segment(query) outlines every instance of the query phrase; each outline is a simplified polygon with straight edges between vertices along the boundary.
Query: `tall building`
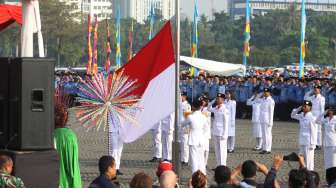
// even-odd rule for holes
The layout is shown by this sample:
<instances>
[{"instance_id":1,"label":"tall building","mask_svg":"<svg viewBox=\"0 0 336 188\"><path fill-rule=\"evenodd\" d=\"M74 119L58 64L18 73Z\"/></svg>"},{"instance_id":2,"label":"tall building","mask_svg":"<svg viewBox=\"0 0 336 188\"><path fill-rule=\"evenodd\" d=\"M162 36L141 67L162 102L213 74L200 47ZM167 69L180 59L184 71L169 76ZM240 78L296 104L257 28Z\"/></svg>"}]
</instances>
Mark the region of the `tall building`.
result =
<instances>
[{"instance_id":1,"label":"tall building","mask_svg":"<svg viewBox=\"0 0 336 188\"><path fill-rule=\"evenodd\" d=\"M230 0L198 0L198 7L199 15L204 15L210 20L214 18L213 15L214 13L218 12L222 12L229 13L229 7L228 5ZM188 19L193 19L194 9L194 0L181 0L181 13L182 15L186 15Z\"/></svg>"},{"instance_id":2,"label":"tall building","mask_svg":"<svg viewBox=\"0 0 336 188\"><path fill-rule=\"evenodd\" d=\"M162 19L167 20L168 20L175 15L175 0L113 0L113 9L116 13L116 11L119 5L120 6L121 12L121 17L124 18L132 18L136 20L136 21L140 23L144 23L148 18L150 13L150 7L153 2L156 12L162 15Z\"/></svg>"},{"instance_id":3,"label":"tall building","mask_svg":"<svg viewBox=\"0 0 336 188\"><path fill-rule=\"evenodd\" d=\"M109 19L113 17L112 2L112 0L78 0L76 1L81 1L81 5L82 13L87 14L85 15L90 14L92 18L95 14L96 15L98 16L98 20Z\"/></svg>"},{"instance_id":4,"label":"tall building","mask_svg":"<svg viewBox=\"0 0 336 188\"><path fill-rule=\"evenodd\" d=\"M263 15L272 10L280 9L288 9L295 4L299 9L301 6L301 0L250 0L251 12L252 14L257 15ZM320 12L336 12L336 0L306 0L306 9L309 9ZM246 5L245 0L230 0L230 12L231 16L235 19L239 19L240 17L245 16L245 9Z\"/></svg>"}]
</instances>

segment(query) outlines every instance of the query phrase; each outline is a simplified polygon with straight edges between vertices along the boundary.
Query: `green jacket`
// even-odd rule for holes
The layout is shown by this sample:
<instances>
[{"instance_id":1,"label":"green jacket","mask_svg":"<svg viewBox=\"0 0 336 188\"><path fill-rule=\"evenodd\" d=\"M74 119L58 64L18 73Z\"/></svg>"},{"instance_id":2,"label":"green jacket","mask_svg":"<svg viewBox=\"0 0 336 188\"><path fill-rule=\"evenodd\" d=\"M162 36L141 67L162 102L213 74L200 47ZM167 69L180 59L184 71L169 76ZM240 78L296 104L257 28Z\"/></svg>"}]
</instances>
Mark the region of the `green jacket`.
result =
<instances>
[{"instance_id":1,"label":"green jacket","mask_svg":"<svg viewBox=\"0 0 336 188\"><path fill-rule=\"evenodd\" d=\"M1 171L0 172L0 188L25 188L23 181L19 178L14 176L12 176L9 174L5 172Z\"/></svg>"}]
</instances>

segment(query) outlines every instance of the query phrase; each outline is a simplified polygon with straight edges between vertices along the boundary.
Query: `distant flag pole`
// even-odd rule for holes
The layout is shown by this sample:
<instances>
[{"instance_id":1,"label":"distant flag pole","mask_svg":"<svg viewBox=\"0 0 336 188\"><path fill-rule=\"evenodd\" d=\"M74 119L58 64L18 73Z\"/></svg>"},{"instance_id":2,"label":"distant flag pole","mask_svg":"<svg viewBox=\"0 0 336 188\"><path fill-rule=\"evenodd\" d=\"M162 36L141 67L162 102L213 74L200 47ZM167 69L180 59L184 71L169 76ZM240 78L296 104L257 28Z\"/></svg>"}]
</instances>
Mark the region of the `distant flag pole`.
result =
<instances>
[{"instance_id":1,"label":"distant flag pole","mask_svg":"<svg viewBox=\"0 0 336 188\"><path fill-rule=\"evenodd\" d=\"M250 53L250 49L249 42L251 37L250 36L250 4L249 0L246 0L246 6L245 15L246 19L244 35L244 44L243 61L243 65L246 66L247 64L247 58L249 57Z\"/></svg>"},{"instance_id":2,"label":"distant flag pole","mask_svg":"<svg viewBox=\"0 0 336 188\"><path fill-rule=\"evenodd\" d=\"M302 0L301 5L301 34L300 47L301 45L300 56L299 73L299 78L302 79L304 78L304 68L306 52L305 47L305 35L306 21L305 4L305 0Z\"/></svg>"},{"instance_id":3,"label":"distant flag pole","mask_svg":"<svg viewBox=\"0 0 336 188\"><path fill-rule=\"evenodd\" d=\"M194 0L194 9L193 26L193 32L192 45L191 54L192 58L197 58L198 56L198 24L198 1L196 0ZM192 66L190 73L192 76L196 73L196 69L193 67Z\"/></svg>"},{"instance_id":4,"label":"distant flag pole","mask_svg":"<svg viewBox=\"0 0 336 188\"><path fill-rule=\"evenodd\" d=\"M110 61L111 47L110 42L111 42L110 40L111 36L110 38L110 33L108 21L106 18L107 37L106 50L107 55L106 53L106 57L105 70L107 74L109 74L111 62Z\"/></svg>"},{"instance_id":5,"label":"distant flag pole","mask_svg":"<svg viewBox=\"0 0 336 188\"><path fill-rule=\"evenodd\" d=\"M92 54L91 37L92 28L91 21L91 16L89 13L88 18L88 30L87 39L88 55L87 72L88 75L91 75L92 71Z\"/></svg>"},{"instance_id":6,"label":"distant flag pole","mask_svg":"<svg viewBox=\"0 0 336 188\"><path fill-rule=\"evenodd\" d=\"M92 74L94 75L98 73L97 57L98 57L97 49L98 39L98 20L97 15L95 15L95 19L94 36L93 51L92 64L93 62L92 70Z\"/></svg>"},{"instance_id":7,"label":"distant flag pole","mask_svg":"<svg viewBox=\"0 0 336 188\"><path fill-rule=\"evenodd\" d=\"M153 36L154 29L155 17L154 0L151 0L150 3L150 15L149 13L150 17L150 27L149 36L149 40L151 40Z\"/></svg>"},{"instance_id":8,"label":"distant flag pole","mask_svg":"<svg viewBox=\"0 0 336 188\"><path fill-rule=\"evenodd\" d=\"M130 61L132 59L133 55L133 21L132 19L131 26L129 33L129 37L128 38L129 42L128 57L128 61Z\"/></svg>"},{"instance_id":9,"label":"distant flag pole","mask_svg":"<svg viewBox=\"0 0 336 188\"><path fill-rule=\"evenodd\" d=\"M121 57L120 40L120 5L119 3L117 12L116 29L116 62L117 68L120 68L121 66Z\"/></svg>"}]
</instances>

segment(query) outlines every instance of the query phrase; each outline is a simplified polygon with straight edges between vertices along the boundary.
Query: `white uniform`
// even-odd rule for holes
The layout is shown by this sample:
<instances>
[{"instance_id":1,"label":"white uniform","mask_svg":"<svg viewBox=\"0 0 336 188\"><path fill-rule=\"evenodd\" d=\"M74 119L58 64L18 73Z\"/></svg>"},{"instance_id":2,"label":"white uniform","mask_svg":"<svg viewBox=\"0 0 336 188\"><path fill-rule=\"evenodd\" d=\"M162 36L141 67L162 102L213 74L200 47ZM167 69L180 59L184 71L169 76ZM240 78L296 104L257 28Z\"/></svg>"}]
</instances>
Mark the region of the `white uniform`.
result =
<instances>
[{"instance_id":1,"label":"white uniform","mask_svg":"<svg viewBox=\"0 0 336 188\"><path fill-rule=\"evenodd\" d=\"M222 165L226 166L227 158L227 148L228 128L228 124L229 126L228 119L228 111L224 104L220 104L222 105L214 107L209 106L209 111L214 113L214 119L212 123L212 132L214 140L214 145L217 164L217 166Z\"/></svg>"},{"instance_id":2,"label":"white uniform","mask_svg":"<svg viewBox=\"0 0 336 188\"><path fill-rule=\"evenodd\" d=\"M336 116L332 116L334 117L330 119L329 117L323 118L321 122L323 127L324 127L324 155L325 169L331 168L332 167L336 167Z\"/></svg>"},{"instance_id":3,"label":"white uniform","mask_svg":"<svg viewBox=\"0 0 336 188\"><path fill-rule=\"evenodd\" d=\"M309 112L304 115L304 113L303 112L299 114L298 113L299 109L293 109L292 113L291 114L291 118L298 120L299 120L300 125L299 138L299 143L300 153L304 155L305 159L306 167L309 170L314 170L314 152L317 142L317 130L316 117L310 112Z\"/></svg>"},{"instance_id":4,"label":"white uniform","mask_svg":"<svg viewBox=\"0 0 336 188\"><path fill-rule=\"evenodd\" d=\"M235 146L235 126L236 108L236 101L232 100L225 100L225 106L228 110L228 120L229 124L228 129L228 150L229 150L233 151Z\"/></svg>"},{"instance_id":5,"label":"white uniform","mask_svg":"<svg viewBox=\"0 0 336 188\"><path fill-rule=\"evenodd\" d=\"M151 130L152 138L153 157L158 158L156 159L161 159L162 157L162 149L161 132L161 121L156 124L155 124Z\"/></svg>"},{"instance_id":6,"label":"white uniform","mask_svg":"<svg viewBox=\"0 0 336 188\"><path fill-rule=\"evenodd\" d=\"M274 109L275 103L271 96L270 96L266 98L265 97L260 100L260 121L262 129L262 140L263 144L262 148L264 151L271 152L272 144L272 133L273 121Z\"/></svg>"},{"instance_id":7,"label":"white uniform","mask_svg":"<svg viewBox=\"0 0 336 188\"><path fill-rule=\"evenodd\" d=\"M320 94L316 95L314 95L307 98L307 100L311 101L312 103L312 112L315 117L319 117L323 115L325 108L325 98ZM317 145L318 146L322 146L322 131L321 124L319 123L317 123L318 130Z\"/></svg>"},{"instance_id":8,"label":"white uniform","mask_svg":"<svg viewBox=\"0 0 336 188\"><path fill-rule=\"evenodd\" d=\"M111 156L115 159L116 165L116 169L119 170L120 168L120 164L123 147L123 142L120 135L120 129L119 125L115 125L111 123L110 122L109 131L110 140L109 147L109 155Z\"/></svg>"},{"instance_id":9,"label":"white uniform","mask_svg":"<svg viewBox=\"0 0 336 188\"><path fill-rule=\"evenodd\" d=\"M204 132L207 125L208 124L206 116L202 114L203 113L199 110L192 113L182 124L190 128L189 136L190 156L192 172L193 173L199 170L201 170L205 175L206 173L206 165L204 161L204 149L204 140L205 142Z\"/></svg>"},{"instance_id":10,"label":"white uniform","mask_svg":"<svg viewBox=\"0 0 336 188\"><path fill-rule=\"evenodd\" d=\"M204 135L205 139L204 146L205 164L207 164L209 154L210 146L211 132L211 112L209 112L207 108L202 108L201 112L207 117L207 127L206 125Z\"/></svg>"},{"instance_id":11,"label":"white uniform","mask_svg":"<svg viewBox=\"0 0 336 188\"><path fill-rule=\"evenodd\" d=\"M162 145L162 157L163 159L171 161L172 159L172 147L174 128L174 113L171 114L162 120L161 121L161 127L162 133L161 131Z\"/></svg>"},{"instance_id":12,"label":"white uniform","mask_svg":"<svg viewBox=\"0 0 336 188\"><path fill-rule=\"evenodd\" d=\"M262 131L260 121L260 98L256 98L252 97L246 101L248 106L252 106L252 115L253 137L255 137L257 141L256 148L261 149L262 147Z\"/></svg>"},{"instance_id":13,"label":"white uniform","mask_svg":"<svg viewBox=\"0 0 336 188\"><path fill-rule=\"evenodd\" d=\"M189 157L189 152L188 135L188 129L185 127L180 126L178 132L178 141L180 144L181 161L187 163L188 163ZM181 119L181 122L185 121L184 112L191 112L191 107L187 100L181 103L181 105L180 110L182 114L180 115Z\"/></svg>"}]
</instances>

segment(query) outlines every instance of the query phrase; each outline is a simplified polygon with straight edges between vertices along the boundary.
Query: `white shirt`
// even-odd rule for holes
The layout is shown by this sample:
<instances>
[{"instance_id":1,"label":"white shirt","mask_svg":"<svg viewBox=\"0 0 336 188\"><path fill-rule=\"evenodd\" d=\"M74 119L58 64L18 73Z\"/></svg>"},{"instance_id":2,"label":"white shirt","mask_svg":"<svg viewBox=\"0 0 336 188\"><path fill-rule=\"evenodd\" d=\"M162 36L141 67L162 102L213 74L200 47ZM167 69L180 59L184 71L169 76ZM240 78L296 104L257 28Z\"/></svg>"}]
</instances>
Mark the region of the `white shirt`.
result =
<instances>
[{"instance_id":1,"label":"white shirt","mask_svg":"<svg viewBox=\"0 0 336 188\"><path fill-rule=\"evenodd\" d=\"M309 112L305 114L302 112L298 114L299 109L293 109L292 113L291 114L291 118L298 120L299 120L300 125L299 138L299 145L302 146L313 146L317 144L317 135L318 129L317 131L316 117L311 113L313 112Z\"/></svg>"},{"instance_id":2,"label":"white shirt","mask_svg":"<svg viewBox=\"0 0 336 188\"><path fill-rule=\"evenodd\" d=\"M324 128L324 146L327 147L335 147L336 145L336 116L333 116L331 119L328 117L322 119L322 124Z\"/></svg>"},{"instance_id":3,"label":"white shirt","mask_svg":"<svg viewBox=\"0 0 336 188\"><path fill-rule=\"evenodd\" d=\"M260 100L260 123L267 124L270 126L273 126L273 121L274 109L275 103L272 97L270 96L266 98L265 97Z\"/></svg>"},{"instance_id":4,"label":"white shirt","mask_svg":"<svg viewBox=\"0 0 336 188\"><path fill-rule=\"evenodd\" d=\"M207 125L207 119L205 115L204 116L200 110L194 112L181 124L184 126L186 126L190 128L189 137L189 142L188 140L189 145L200 146L204 146L205 142L204 132Z\"/></svg>"},{"instance_id":5,"label":"white shirt","mask_svg":"<svg viewBox=\"0 0 336 188\"><path fill-rule=\"evenodd\" d=\"M206 117L207 119L207 127L206 125L204 134L205 138L210 139L211 139L211 112L209 112L207 108L202 108L201 111Z\"/></svg>"},{"instance_id":6,"label":"white shirt","mask_svg":"<svg viewBox=\"0 0 336 188\"><path fill-rule=\"evenodd\" d=\"M258 98L251 97L251 98L247 100L247 104L248 106L252 106L252 122L255 123L260 123L260 100L262 99Z\"/></svg>"},{"instance_id":7,"label":"white shirt","mask_svg":"<svg viewBox=\"0 0 336 188\"><path fill-rule=\"evenodd\" d=\"M172 133L174 130L174 120L175 116L174 113L172 113L162 120L161 121L161 127L162 131L167 132L168 132Z\"/></svg>"},{"instance_id":8,"label":"white shirt","mask_svg":"<svg viewBox=\"0 0 336 188\"><path fill-rule=\"evenodd\" d=\"M325 98L320 94L316 95L314 95L309 97L308 100L312 102L312 112L315 117L319 117L319 116L323 115L325 108Z\"/></svg>"},{"instance_id":9,"label":"white shirt","mask_svg":"<svg viewBox=\"0 0 336 188\"><path fill-rule=\"evenodd\" d=\"M208 109L209 111L214 113L214 117L212 125L213 125L213 129L212 132L214 136L220 136L226 138L228 137L228 119L229 121L228 115L228 111L224 104L220 104L222 105L214 107L210 106Z\"/></svg>"}]
</instances>

